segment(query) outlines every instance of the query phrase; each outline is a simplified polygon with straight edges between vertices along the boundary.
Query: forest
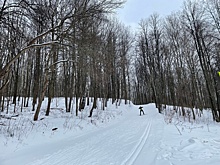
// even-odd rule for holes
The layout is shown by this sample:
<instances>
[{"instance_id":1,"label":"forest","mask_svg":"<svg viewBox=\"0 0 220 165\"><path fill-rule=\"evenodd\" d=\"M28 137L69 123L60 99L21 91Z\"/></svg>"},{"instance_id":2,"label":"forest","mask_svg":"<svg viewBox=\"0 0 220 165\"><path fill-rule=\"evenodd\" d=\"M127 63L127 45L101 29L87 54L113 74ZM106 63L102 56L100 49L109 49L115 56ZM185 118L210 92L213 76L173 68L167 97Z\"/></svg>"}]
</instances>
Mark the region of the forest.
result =
<instances>
[{"instance_id":1,"label":"forest","mask_svg":"<svg viewBox=\"0 0 220 165\"><path fill-rule=\"evenodd\" d=\"M103 111L110 97L113 103L120 104L120 100L124 98L126 105L131 101L135 104L155 103L160 114L167 105L172 105L183 117L187 112L184 107L192 108L192 114L195 119L194 109L201 111L205 109L211 109L214 122L220 122L220 0L214 0L186 0L181 10L166 17L162 17L156 13L147 18L140 18L139 28L134 30L119 21L115 14L116 10L121 7L127 2L123 0L0 0L0 7L0 111L8 113L9 104L19 105L21 112L23 107L31 106L34 113L33 120L37 120L44 98L48 97L46 116L50 115L50 107L52 99L56 97L64 97L67 114L73 108L76 117L85 104L90 104L90 100L85 97L93 98L89 118L93 113L98 99L102 99ZM77 101L76 106L72 107L73 100ZM14 112L19 109L14 108Z\"/></svg>"}]
</instances>

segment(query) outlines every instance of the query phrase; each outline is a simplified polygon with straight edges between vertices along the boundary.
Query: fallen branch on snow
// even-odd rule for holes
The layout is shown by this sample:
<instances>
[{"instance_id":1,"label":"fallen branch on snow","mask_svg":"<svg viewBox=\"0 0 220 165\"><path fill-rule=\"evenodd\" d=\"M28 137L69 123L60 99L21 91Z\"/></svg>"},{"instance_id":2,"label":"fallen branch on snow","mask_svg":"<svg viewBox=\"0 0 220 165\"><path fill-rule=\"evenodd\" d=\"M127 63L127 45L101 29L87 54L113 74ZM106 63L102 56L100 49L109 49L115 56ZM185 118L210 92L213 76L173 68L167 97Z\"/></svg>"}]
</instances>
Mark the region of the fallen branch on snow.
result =
<instances>
[{"instance_id":1,"label":"fallen branch on snow","mask_svg":"<svg viewBox=\"0 0 220 165\"><path fill-rule=\"evenodd\" d=\"M5 126L7 125L4 123L0 123L0 125Z\"/></svg>"},{"instance_id":2,"label":"fallen branch on snow","mask_svg":"<svg viewBox=\"0 0 220 165\"><path fill-rule=\"evenodd\" d=\"M0 115L0 118L9 119L10 119L17 120L12 117L14 116L8 117L10 116Z\"/></svg>"},{"instance_id":3,"label":"fallen branch on snow","mask_svg":"<svg viewBox=\"0 0 220 165\"><path fill-rule=\"evenodd\" d=\"M174 124L180 134L181 135L182 135L181 131L179 129L176 124Z\"/></svg>"}]
</instances>

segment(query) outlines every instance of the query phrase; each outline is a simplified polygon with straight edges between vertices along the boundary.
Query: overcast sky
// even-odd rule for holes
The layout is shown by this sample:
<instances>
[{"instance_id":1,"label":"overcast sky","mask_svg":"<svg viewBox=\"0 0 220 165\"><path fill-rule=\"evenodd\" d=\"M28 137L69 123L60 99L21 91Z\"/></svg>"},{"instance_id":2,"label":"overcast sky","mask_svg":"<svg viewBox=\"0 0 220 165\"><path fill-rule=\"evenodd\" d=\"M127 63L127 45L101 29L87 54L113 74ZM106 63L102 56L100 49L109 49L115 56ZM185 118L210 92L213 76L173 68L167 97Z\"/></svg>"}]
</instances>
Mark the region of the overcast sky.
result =
<instances>
[{"instance_id":1,"label":"overcast sky","mask_svg":"<svg viewBox=\"0 0 220 165\"><path fill-rule=\"evenodd\" d=\"M127 25L129 25L133 27L136 27L141 19L143 19L147 18L152 14L156 12L157 13L161 16L166 16L172 13L172 12L179 11L181 8L183 4L184 0L127 0L127 2L125 3L123 8L119 9L117 13L119 20Z\"/></svg>"}]
</instances>

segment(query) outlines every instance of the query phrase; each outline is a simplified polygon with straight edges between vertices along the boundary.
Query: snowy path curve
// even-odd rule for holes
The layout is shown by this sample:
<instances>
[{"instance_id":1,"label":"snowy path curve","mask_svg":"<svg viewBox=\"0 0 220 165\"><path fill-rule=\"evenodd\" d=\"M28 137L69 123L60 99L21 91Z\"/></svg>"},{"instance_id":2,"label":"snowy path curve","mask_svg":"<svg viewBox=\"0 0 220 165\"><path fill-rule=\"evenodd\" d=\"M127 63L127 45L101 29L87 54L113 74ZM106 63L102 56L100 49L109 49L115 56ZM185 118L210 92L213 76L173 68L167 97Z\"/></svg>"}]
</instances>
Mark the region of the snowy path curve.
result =
<instances>
[{"instance_id":1,"label":"snowy path curve","mask_svg":"<svg viewBox=\"0 0 220 165\"><path fill-rule=\"evenodd\" d=\"M135 160L136 160L148 138L151 125L151 120L148 115L140 117L136 115L134 116L130 116L126 118L122 121L118 122L103 129L90 133L84 135L76 138L73 138L72 142L76 142L69 145L69 147L66 147L33 163L30 163L30 165L49 165L54 164L60 165L64 164L75 165L73 164L82 165L99 165L105 164L109 165L113 164L118 165L122 164L127 165L133 164Z\"/></svg>"},{"instance_id":2,"label":"snowy path curve","mask_svg":"<svg viewBox=\"0 0 220 165\"><path fill-rule=\"evenodd\" d=\"M152 151L156 149L155 142L160 140L151 135L161 130L157 128L157 120L158 114L155 109L148 106L144 107L146 115L142 116L138 116L138 107L135 106L130 109L126 111L121 118L98 129L93 131L85 132L83 134L70 137L66 137L61 140L54 142L50 144L44 144L30 147L26 150L24 149L14 154L13 159L6 158L2 165L8 165L16 163L18 165L19 165L18 161L23 165L104 165L143 165L154 162L156 158L156 152ZM25 154L29 152L36 153L34 157L26 159ZM49 152L44 152L44 148L50 148ZM151 152L150 159L148 153ZM143 162L143 160L148 160L148 162ZM152 111L149 113L147 112Z\"/></svg>"}]
</instances>

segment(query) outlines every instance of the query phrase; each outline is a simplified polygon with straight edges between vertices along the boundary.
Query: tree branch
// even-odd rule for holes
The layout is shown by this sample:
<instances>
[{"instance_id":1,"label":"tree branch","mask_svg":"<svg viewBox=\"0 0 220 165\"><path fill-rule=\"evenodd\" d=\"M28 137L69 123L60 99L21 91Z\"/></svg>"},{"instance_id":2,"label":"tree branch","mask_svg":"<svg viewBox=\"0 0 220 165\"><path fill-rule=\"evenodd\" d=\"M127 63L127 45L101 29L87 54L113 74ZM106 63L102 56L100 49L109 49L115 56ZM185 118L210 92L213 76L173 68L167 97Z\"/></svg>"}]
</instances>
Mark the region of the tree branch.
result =
<instances>
[{"instance_id":1,"label":"tree branch","mask_svg":"<svg viewBox=\"0 0 220 165\"><path fill-rule=\"evenodd\" d=\"M8 70L10 67L20 56L22 54L27 50L32 49L30 48L43 47L50 45L56 44L59 42L55 41L51 41L53 42L48 42L40 44L33 44L26 47L21 50L15 57L10 60L11 61L7 63L3 68L3 69L0 70L0 80L8 71Z\"/></svg>"}]
</instances>

